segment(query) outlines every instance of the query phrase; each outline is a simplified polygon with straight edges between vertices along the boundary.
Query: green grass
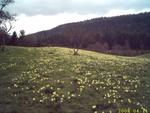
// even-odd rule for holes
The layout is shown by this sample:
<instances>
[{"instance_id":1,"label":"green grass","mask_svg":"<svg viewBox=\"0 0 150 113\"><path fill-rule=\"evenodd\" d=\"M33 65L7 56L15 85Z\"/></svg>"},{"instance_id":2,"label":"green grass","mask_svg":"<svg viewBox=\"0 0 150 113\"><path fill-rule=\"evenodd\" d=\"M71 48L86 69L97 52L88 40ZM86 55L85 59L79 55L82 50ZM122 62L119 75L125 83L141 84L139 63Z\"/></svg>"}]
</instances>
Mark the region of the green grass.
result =
<instances>
[{"instance_id":1,"label":"green grass","mask_svg":"<svg viewBox=\"0 0 150 113\"><path fill-rule=\"evenodd\" d=\"M7 47L4 53L0 52L0 113L118 113L122 110L130 110L131 113L135 110L139 111L138 113L146 113L150 112L150 55L148 54L136 57L125 57L112 55L108 55L87 51L80 51L80 55L74 57L72 49L52 47L48 48L31 48L11 47Z\"/></svg>"}]
</instances>

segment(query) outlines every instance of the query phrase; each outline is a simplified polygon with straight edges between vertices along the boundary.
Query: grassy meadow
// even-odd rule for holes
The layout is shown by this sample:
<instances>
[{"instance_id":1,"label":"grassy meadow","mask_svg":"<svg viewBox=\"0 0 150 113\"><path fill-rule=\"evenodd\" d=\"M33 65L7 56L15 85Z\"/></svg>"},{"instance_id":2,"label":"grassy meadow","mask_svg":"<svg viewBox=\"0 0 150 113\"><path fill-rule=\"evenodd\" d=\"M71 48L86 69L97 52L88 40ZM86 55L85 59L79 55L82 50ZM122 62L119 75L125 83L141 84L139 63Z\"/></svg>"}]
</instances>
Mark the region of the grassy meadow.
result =
<instances>
[{"instance_id":1,"label":"grassy meadow","mask_svg":"<svg viewBox=\"0 0 150 113\"><path fill-rule=\"evenodd\" d=\"M79 55L73 55L73 49L55 47L35 48L11 47L6 47L6 52L0 52L0 113L126 113L146 113L150 113L150 54L143 55L134 57L127 57L111 55L101 54L99 53L81 50L79 51Z\"/></svg>"}]
</instances>

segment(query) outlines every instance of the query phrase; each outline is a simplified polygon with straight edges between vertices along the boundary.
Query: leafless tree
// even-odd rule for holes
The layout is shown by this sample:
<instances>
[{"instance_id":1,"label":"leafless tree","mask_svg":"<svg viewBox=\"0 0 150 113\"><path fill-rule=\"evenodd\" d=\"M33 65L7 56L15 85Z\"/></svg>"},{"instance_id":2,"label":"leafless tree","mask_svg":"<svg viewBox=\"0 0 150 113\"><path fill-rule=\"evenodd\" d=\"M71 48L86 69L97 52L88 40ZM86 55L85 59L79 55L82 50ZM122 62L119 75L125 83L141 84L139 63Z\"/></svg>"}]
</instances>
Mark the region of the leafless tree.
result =
<instances>
[{"instance_id":1,"label":"leafless tree","mask_svg":"<svg viewBox=\"0 0 150 113\"><path fill-rule=\"evenodd\" d=\"M79 55L79 50L82 46L82 40L81 39L83 38L77 37L75 38L74 38L72 42L73 48L73 55Z\"/></svg>"},{"instance_id":2,"label":"leafless tree","mask_svg":"<svg viewBox=\"0 0 150 113\"><path fill-rule=\"evenodd\" d=\"M9 13L8 11L4 10L8 5L14 2L13 0L1 0L0 3L0 47L2 51L4 51L5 45L5 38L6 38L13 27L11 21L14 20L14 16Z\"/></svg>"},{"instance_id":3,"label":"leafless tree","mask_svg":"<svg viewBox=\"0 0 150 113\"><path fill-rule=\"evenodd\" d=\"M74 31L74 27L73 27L69 29L68 34L70 34L71 38L70 37L70 42L73 48L73 55L79 55L79 49L83 48L82 47L83 41L82 36L82 32L80 30L76 31Z\"/></svg>"}]
</instances>

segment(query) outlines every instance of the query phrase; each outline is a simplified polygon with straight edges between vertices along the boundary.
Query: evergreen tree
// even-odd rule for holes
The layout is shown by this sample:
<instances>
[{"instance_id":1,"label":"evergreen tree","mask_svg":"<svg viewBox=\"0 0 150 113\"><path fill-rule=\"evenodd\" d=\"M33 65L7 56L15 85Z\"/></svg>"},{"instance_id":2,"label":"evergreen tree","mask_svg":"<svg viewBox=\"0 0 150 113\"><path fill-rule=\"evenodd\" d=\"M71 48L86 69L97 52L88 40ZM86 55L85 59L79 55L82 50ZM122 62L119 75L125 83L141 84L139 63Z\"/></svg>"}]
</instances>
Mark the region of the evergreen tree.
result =
<instances>
[{"instance_id":1,"label":"evergreen tree","mask_svg":"<svg viewBox=\"0 0 150 113\"><path fill-rule=\"evenodd\" d=\"M16 31L14 31L12 36L10 40L10 45L16 45L17 37L18 37Z\"/></svg>"}]
</instances>

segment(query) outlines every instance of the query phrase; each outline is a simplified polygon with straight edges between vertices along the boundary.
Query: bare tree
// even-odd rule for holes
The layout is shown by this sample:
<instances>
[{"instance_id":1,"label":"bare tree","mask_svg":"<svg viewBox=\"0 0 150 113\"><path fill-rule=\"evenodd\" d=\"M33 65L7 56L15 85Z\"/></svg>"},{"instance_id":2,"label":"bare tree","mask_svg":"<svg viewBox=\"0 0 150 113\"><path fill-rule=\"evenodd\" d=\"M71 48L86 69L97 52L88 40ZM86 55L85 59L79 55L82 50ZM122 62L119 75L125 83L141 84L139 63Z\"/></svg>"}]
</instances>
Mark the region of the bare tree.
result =
<instances>
[{"instance_id":1,"label":"bare tree","mask_svg":"<svg viewBox=\"0 0 150 113\"><path fill-rule=\"evenodd\" d=\"M71 27L68 32L68 36L69 34L71 38L70 39L70 43L72 46L70 47L73 47L73 55L79 55L79 49L83 48L82 47L83 42L82 35L82 31L79 29L78 31L74 31L74 27Z\"/></svg>"},{"instance_id":2,"label":"bare tree","mask_svg":"<svg viewBox=\"0 0 150 113\"><path fill-rule=\"evenodd\" d=\"M8 5L14 2L13 0L1 0L0 3L0 47L3 52L5 48L5 42L6 38L13 27L12 28L12 24L11 21L14 20L14 16L9 13L8 11L4 10Z\"/></svg>"},{"instance_id":3,"label":"bare tree","mask_svg":"<svg viewBox=\"0 0 150 113\"><path fill-rule=\"evenodd\" d=\"M74 37L72 41L73 49L73 55L79 55L79 50L82 46L82 41L80 36L76 37Z\"/></svg>"}]
</instances>

